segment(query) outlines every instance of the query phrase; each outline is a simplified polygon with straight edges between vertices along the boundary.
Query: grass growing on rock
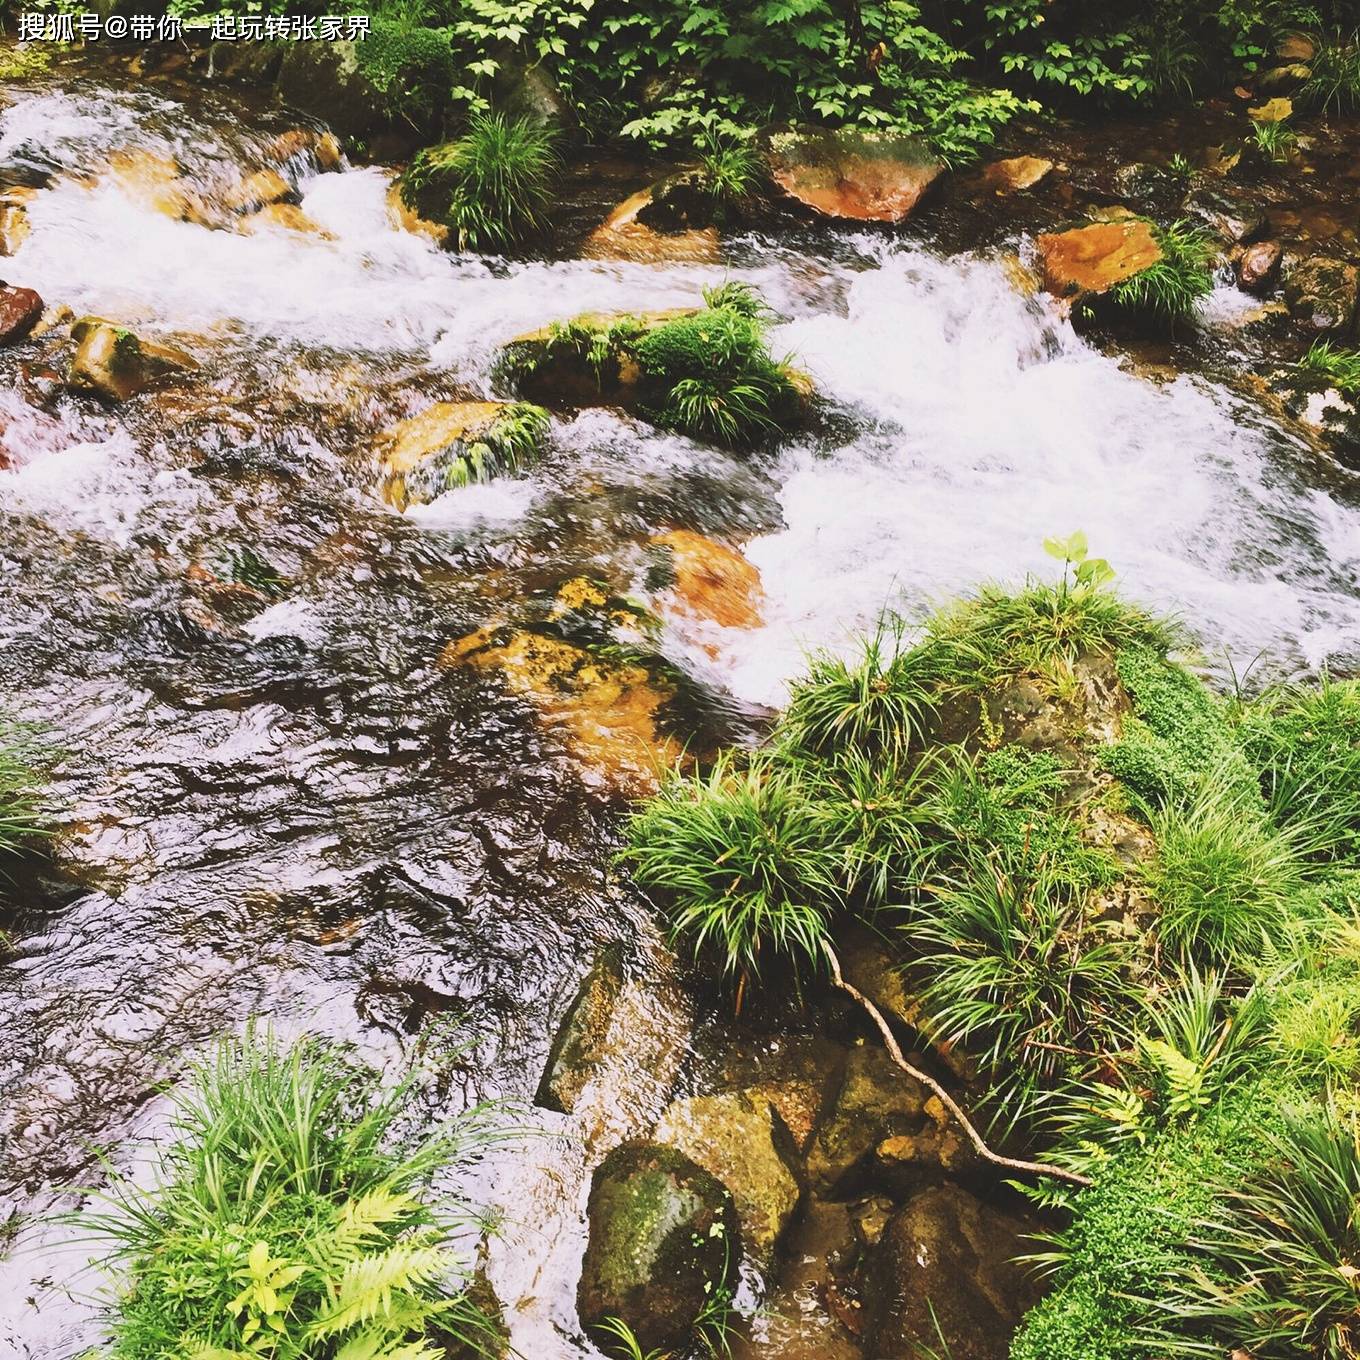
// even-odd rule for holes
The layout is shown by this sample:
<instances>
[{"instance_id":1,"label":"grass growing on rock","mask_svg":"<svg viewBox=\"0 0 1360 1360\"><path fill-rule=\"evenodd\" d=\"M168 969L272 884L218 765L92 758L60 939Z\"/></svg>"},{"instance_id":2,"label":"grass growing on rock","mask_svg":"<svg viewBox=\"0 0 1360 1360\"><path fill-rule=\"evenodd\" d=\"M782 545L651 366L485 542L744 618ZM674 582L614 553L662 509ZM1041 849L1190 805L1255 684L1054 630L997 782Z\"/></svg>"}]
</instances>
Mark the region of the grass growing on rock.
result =
<instances>
[{"instance_id":1,"label":"grass growing on rock","mask_svg":"<svg viewBox=\"0 0 1360 1360\"><path fill-rule=\"evenodd\" d=\"M490 1322L467 1295L468 1269L450 1242L455 1227L471 1221L465 1207L434 1194L430 1182L437 1172L474 1154L486 1134L473 1116L416 1138L405 1117L410 1085L387 1091L336 1047L305 1039L286 1052L270 1037L251 1030L243 1039L228 1039L192 1071L187 1088L176 1096L173 1143L162 1159L152 1188L116 1187L108 1210L82 1222L110 1245L110 1259L127 1277L109 1317L113 1357L267 1355L280 1360L322 1360L366 1356L440 1357L456 1341L478 1346L492 1335Z\"/></svg>"},{"instance_id":2,"label":"grass growing on rock","mask_svg":"<svg viewBox=\"0 0 1360 1360\"><path fill-rule=\"evenodd\" d=\"M1360 392L1360 352L1334 345L1330 341L1322 340L1314 343L1298 363L1303 372L1334 387L1345 396Z\"/></svg>"},{"instance_id":3,"label":"grass growing on rock","mask_svg":"<svg viewBox=\"0 0 1360 1360\"><path fill-rule=\"evenodd\" d=\"M1093 1183L1083 1191L1054 1178L1027 1187L1058 1218L1052 1241L1037 1254L1055 1286L1014 1337L1011 1360L1145 1360L1149 1356L1250 1354L1258 1360L1341 1360L1360 1352L1353 1273L1360 1071L1360 688L1354 680L1276 687L1253 699L1220 697L1173 655L1183 631L1117 596L1108 571L1077 536L1051 544L1063 579L984 588L910 629L888 619L848 658L814 657L765 746L668 786L630 822L628 856L697 960L717 957L729 977L759 961L766 986L792 965L805 972L851 914L889 924L921 1039L955 1049L979 1075L970 1100L1018 1145ZM749 803L776 796L777 816L745 820L738 835L718 817L735 786ZM758 912L774 897L794 912L771 929ZM1078 693L1091 673L1112 690L1101 701ZM683 854L688 874L656 872Z\"/></svg>"},{"instance_id":4,"label":"grass growing on rock","mask_svg":"<svg viewBox=\"0 0 1360 1360\"><path fill-rule=\"evenodd\" d=\"M1179 220L1167 226L1154 228L1153 233L1163 258L1111 288L1109 296L1113 305L1122 311L1169 324L1190 316L1198 302L1213 290L1212 266L1215 253L1214 243L1204 232L1187 221Z\"/></svg>"}]
</instances>

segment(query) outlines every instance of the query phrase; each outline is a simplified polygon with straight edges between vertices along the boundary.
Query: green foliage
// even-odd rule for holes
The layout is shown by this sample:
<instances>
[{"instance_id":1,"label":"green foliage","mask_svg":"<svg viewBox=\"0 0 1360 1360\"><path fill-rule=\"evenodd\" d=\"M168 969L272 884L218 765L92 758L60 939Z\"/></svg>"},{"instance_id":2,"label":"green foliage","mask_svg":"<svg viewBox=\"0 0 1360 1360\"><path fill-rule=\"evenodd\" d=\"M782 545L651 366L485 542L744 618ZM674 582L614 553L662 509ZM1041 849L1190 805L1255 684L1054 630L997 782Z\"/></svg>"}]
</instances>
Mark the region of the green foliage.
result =
<instances>
[{"instance_id":1,"label":"green foliage","mask_svg":"<svg viewBox=\"0 0 1360 1360\"><path fill-rule=\"evenodd\" d=\"M1113 287L1108 294L1111 303L1121 311L1171 324L1192 314L1196 304L1212 291L1213 281L1211 266L1216 252L1212 239L1194 225L1182 220L1164 228L1154 228L1153 234L1162 252L1161 259Z\"/></svg>"},{"instance_id":2,"label":"green foliage","mask_svg":"<svg viewBox=\"0 0 1360 1360\"><path fill-rule=\"evenodd\" d=\"M19 853L47 831L48 823L42 809L39 779L36 768L38 753L34 736L31 730L0 718L0 860Z\"/></svg>"},{"instance_id":3,"label":"green foliage","mask_svg":"<svg viewBox=\"0 0 1360 1360\"><path fill-rule=\"evenodd\" d=\"M506 408L464 448L461 456L449 463L444 470L446 490L487 481L502 475L515 475L536 463L545 436L550 426L550 418L546 409L521 401Z\"/></svg>"},{"instance_id":4,"label":"green foliage","mask_svg":"<svg viewBox=\"0 0 1360 1360\"><path fill-rule=\"evenodd\" d=\"M633 1329L623 1320L617 1317L610 1317L603 1320L595 1330L609 1339L610 1349L620 1360L666 1360L665 1354L660 1348L644 1352Z\"/></svg>"},{"instance_id":5,"label":"green foliage","mask_svg":"<svg viewBox=\"0 0 1360 1360\"><path fill-rule=\"evenodd\" d=\"M722 756L707 775L670 777L656 797L633 814L627 823L625 856L638 883L662 894L673 937L688 946L697 958L712 951L728 974L757 974L774 958L798 970L818 966L831 912L841 901L843 856L828 833L825 813L811 798L798 769L759 752L744 763Z\"/></svg>"},{"instance_id":6,"label":"green foliage","mask_svg":"<svg viewBox=\"0 0 1360 1360\"><path fill-rule=\"evenodd\" d=\"M368 37L355 48L359 68L385 99L390 114L421 130L428 128L444 110L454 75L454 63L447 30L422 27L420 8L392 17L373 17Z\"/></svg>"},{"instance_id":7,"label":"green foliage","mask_svg":"<svg viewBox=\"0 0 1360 1360\"><path fill-rule=\"evenodd\" d=\"M463 138L419 152L400 180L402 201L418 212L449 225L462 249L504 249L543 229L558 161L551 132L529 121L492 113L474 116Z\"/></svg>"},{"instance_id":8,"label":"green foliage","mask_svg":"<svg viewBox=\"0 0 1360 1360\"><path fill-rule=\"evenodd\" d=\"M1101 752L1101 763L1141 799L1154 804L1188 797L1210 770L1216 770L1238 785L1251 779L1245 760L1237 752L1226 710L1199 679L1166 658L1163 650L1146 644L1121 648L1115 657L1118 675L1133 703L1135 717L1125 722L1122 738Z\"/></svg>"},{"instance_id":9,"label":"green foliage","mask_svg":"<svg viewBox=\"0 0 1360 1360\"><path fill-rule=\"evenodd\" d=\"M1332 345L1328 340L1316 341L1299 362L1299 367L1306 373L1320 379L1347 396L1360 392L1360 352Z\"/></svg>"},{"instance_id":10,"label":"green foliage","mask_svg":"<svg viewBox=\"0 0 1360 1360\"><path fill-rule=\"evenodd\" d=\"M0 80L15 81L34 79L46 73L51 65L52 55L46 46L19 45L0 48Z\"/></svg>"},{"instance_id":11,"label":"green foliage","mask_svg":"<svg viewBox=\"0 0 1360 1360\"><path fill-rule=\"evenodd\" d=\"M466 1283L466 1269L450 1245L451 1230L466 1216L460 1206L440 1201L428 1188L435 1172L470 1155L480 1139L477 1119L451 1124L418 1140L403 1131L410 1084L383 1092L375 1075L354 1066L340 1050L306 1039L283 1053L272 1039L249 1031L244 1039L224 1040L176 1097L175 1142L162 1158L156 1183L147 1191L121 1184L92 1226L128 1279L111 1312L112 1356L136 1360L165 1356L265 1356L277 1360L355 1360L359 1357L442 1356L433 1334L475 1343L489 1332L487 1319L451 1281Z\"/></svg>"},{"instance_id":12,"label":"green foliage","mask_svg":"<svg viewBox=\"0 0 1360 1360\"><path fill-rule=\"evenodd\" d=\"M1191 795L1150 811L1149 819L1157 845L1156 861L1146 870L1147 881L1161 909L1159 932L1163 944L1184 957L1216 962L1248 958L1283 931L1291 899L1303 882L1301 864L1294 846L1265 819L1253 790L1246 790L1227 773L1211 771Z\"/></svg>"},{"instance_id":13,"label":"green foliage","mask_svg":"<svg viewBox=\"0 0 1360 1360\"><path fill-rule=\"evenodd\" d=\"M957 880L914 911L902 931L926 981L923 998L934 1035L980 1054L992 1084L989 1099L1007 1119L1018 1119L1038 1083L1051 1081L1072 1058L1097 1056L1111 1045L1128 992L1124 977L1128 949L1111 926L1088 918L1085 889L1058 866L1042 860L1031 867L1000 851L990 856L975 850L966 853Z\"/></svg>"},{"instance_id":14,"label":"green foliage","mask_svg":"<svg viewBox=\"0 0 1360 1360\"><path fill-rule=\"evenodd\" d=\"M798 750L828 757L839 751L899 759L920 742L935 710L936 663L926 650L904 646L904 626L900 618L884 617L873 634L862 639L860 656L852 664L828 652L811 658L806 675L793 683L777 737Z\"/></svg>"},{"instance_id":15,"label":"green foliage","mask_svg":"<svg viewBox=\"0 0 1360 1360\"><path fill-rule=\"evenodd\" d=\"M1270 691L1243 713L1239 736L1251 765L1258 770L1267 808L1275 823L1306 845L1311 855L1360 867L1360 681L1335 681L1325 676L1317 688L1285 687Z\"/></svg>"},{"instance_id":16,"label":"green foliage","mask_svg":"<svg viewBox=\"0 0 1360 1360\"><path fill-rule=\"evenodd\" d=\"M701 145L700 163L705 191L718 209L723 210L751 196L763 178L763 163L759 152L749 139L738 140L724 137L711 129Z\"/></svg>"},{"instance_id":17,"label":"green foliage","mask_svg":"<svg viewBox=\"0 0 1360 1360\"><path fill-rule=\"evenodd\" d=\"M1295 99L1300 107L1327 113L1348 113L1360 108L1360 32L1338 30L1318 38L1315 54L1309 63L1310 77L1296 93Z\"/></svg>"},{"instance_id":18,"label":"green foliage","mask_svg":"<svg viewBox=\"0 0 1360 1360\"><path fill-rule=\"evenodd\" d=\"M1270 162L1279 164L1287 162L1297 143L1297 136L1293 129L1284 121L1253 121L1252 143Z\"/></svg>"},{"instance_id":19,"label":"green foliage","mask_svg":"<svg viewBox=\"0 0 1360 1360\"><path fill-rule=\"evenodd\" d=\"M788 365L773 360L766 343L764 318L752 307L753 294L737 285L728 285L714 296L721 303L674 319L646 333L636 345L635 356L650 381L663 393L658 414L662 424L688 435L730 446L746 443L780 431L795 418L798 396Z\"/></svg>"}]
</instances>

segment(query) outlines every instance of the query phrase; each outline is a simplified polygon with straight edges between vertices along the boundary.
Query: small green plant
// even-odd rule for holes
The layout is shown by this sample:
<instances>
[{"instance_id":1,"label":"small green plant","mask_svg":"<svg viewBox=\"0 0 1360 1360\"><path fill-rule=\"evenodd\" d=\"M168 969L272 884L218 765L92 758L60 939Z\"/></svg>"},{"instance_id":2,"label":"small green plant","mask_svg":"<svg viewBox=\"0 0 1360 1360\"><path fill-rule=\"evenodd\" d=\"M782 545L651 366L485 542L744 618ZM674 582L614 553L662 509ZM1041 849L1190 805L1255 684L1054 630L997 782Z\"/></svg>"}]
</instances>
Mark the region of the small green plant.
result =
<instances>
[{"instance_id":1,"label":"small green plant","mask_svg":"<svg viewBox=\"0 0 1360 1360\"><path fill-rule=\"evenodd\" d=\"M743 761L721 756L707 775L673 776L663 784L661 792L628 820L624 854L638 883L662 894L673 937L698 957L715 954L727 976L756 975L774 958L800 971L819 966L830 913L841 901L843 859L827 829L824 812L812 801L798 769L760 752Z\"/></svg>"},{"instance_id":2,"label":"small green plant","mask_svg":"<svg viewBox=\"0 0 1360 1360\"><path fill-rule=\"evenodd\" d=\"M433 1195L429 1181L441 1169L470 1157L486 1133L472 1117L418 1139L404 1130L410 1083L383 1092L375 1075L355 1066L341 1050L307 1039L284 1052L271 1037L250 1030L243 1039L229 1039L191 1073L188 1089L175 1096L175 1141L161 1159L157 1181L150 1189L117 1186L107 1211L79 1220L110 1246L108 1259L127 1280L111 1311L112 1356L138 1360L151 1356L265 1356L277 1360L348 1360L361 1356L439 1357L445 1352L434 1336L473 1345L491 1335L489 1321L466 1295L467 1269L449 1242L456 1224L470 1221L463 1207Z\"/></svg>"},{"instance_id":3,"label":"small green plant","mask_svg":"<svg viewBox=\"0 0 1360 1360\"><path fill-rule=\"evenodd\" d=\"M710 129L701 145L700 163L705 191L718 211L726 209L750 197L759 184L763 171L761 156L750 141L725 138Z\"/></svg>"},{"instance_id":4,"label":"small green plant","mask_svg":"<svg viewBox=\"0 0 1360 1360\"><path fill-rule=\"evenodd\" d=\"M1146 871L1148 884L1161 909L1159 932L1163 944L1183 957L1216 963L1247 958L1282 931L1290 900L1302 883L1301 864L1294 846L1267 822L1254 795L1229 776L1210 773L1189 797L1146 812L1157 844L1157 859Z\"/></svg>"},{"instance_id":5,"label":"small green plant","mask_svg":"<svg viewBox=\"0 0 1360 1360\"><path fill-rule=\"evenodd\" d=\"M558 163L552 132L530 121L489 113L474 116L463 138L421 151L401 178L402 201L415 210L451 226L461 249L505 249L542 230Z\"/></svg>"},{"instance_id":6,"label":"small green plant","mask_svg":"<svg viewBox=\"0 0 1360 1360\"><path fill-rule=\"evenodd\" d=\"M1205 233L1187 221L1179 220L1169 226L1155 229L1153 233L1163 255L1158 261L1116 285L1109 292L1110 301L1120 310L1172 324L1191 315L1197 303L1211 292L1213 287L1212 262L1216 253L1213 242Z\"/></svg>"},{"instance_id":7,"label":"small green plant","mask_svg":"<svg viewBox=\"0 0 1360 1360\"><path fill-rule=\"evenodd\" d=\"M51 66L52 54L45 46L19 45L0 49L0 80L15 81L34 79L46 73Z\"/></svg>"},{"instance_id":8,"label":"small green plant","mask_svg":"<svg viewBox=\"0 0 1360 1360\"><path fill-rule=\"evenodd\" d=\"M1253 121L1252 144L1272 163L1281 164L1287 162L1297 143L1297 136L1292 127L1283 121Z\"/></svg>"},{"instance_id":9,"label":"small green plant","mask_svg":"<svg viewBox=\"0 0 1360 1360\"><path fill-rule=\"evenodd\" d=\"M1194 177L1195 167L1192 161L1181 152L1175 152L1168 161L1166 168L1170 174L1180 181L1187 183Z\"/></svg>"},{"instance_id":10,"label":"small green plant","mask_svg":"<svg viewBox=\"0 0 1360 1360\"><path fill-rule=\"evenodd\" d=\"M860 654L852 663L828 652L812 657L805 676L791 686L790 700L778 727L778 739L796 749L827 758L838 752L856 751L870 757L902 758L912 747L919 747L936 708L936 661L928 651L906 645L905 624L899 617L883 616L874 632L862 639Z\"/></svg>"},{"instance_id":11,"label":"small green plant","mask_svg":"<svg viewBox=\"0 0 1360 1360\"><path fill-rule=\"evenodd\" d=\"M601 1321L595 1331L610 1339L610 1348L620 1360L666 1360L666 1353L660 1348L644 1351L634 1331L622 1318L610 1317Z\"/></svg>"},{"instance_id":12,"label":"small green plant","mask_svg":"<svg viewBox=\"0 0 1360 1360\"><path fill-rule=\"evenodd\" d=\"M1345 32L1338 30L1318 38L1313 58L1308 62L1310 77L1295 94L1296 102L1302 107L1325 113L1342 114L1360 108L1360 32Z\"/></svg>"},{"instance_id":13,"label":"small green plant","mask_svg":"<svg viewBox=\"0 0 1360 1360\"><path fill-rule=\"evenodd\" d=\"M1360 351L1336 346L1328 341L1316 341L1299 362L1299 366L1304 372L1321 380L1334 387L1344 395L1360 394Z\"/></svg>"},{"instance_id":14,"label":"small green plant","mask_svg":"<svg viewBox=\"0 0 1360 1360\"><path fill-rule=\"evenodd\" d=\"M36 765L37 750L33 731L0 718L0 860L20 853L48 831L48 821L43 812Z\"/></svg>"}]
</instances>

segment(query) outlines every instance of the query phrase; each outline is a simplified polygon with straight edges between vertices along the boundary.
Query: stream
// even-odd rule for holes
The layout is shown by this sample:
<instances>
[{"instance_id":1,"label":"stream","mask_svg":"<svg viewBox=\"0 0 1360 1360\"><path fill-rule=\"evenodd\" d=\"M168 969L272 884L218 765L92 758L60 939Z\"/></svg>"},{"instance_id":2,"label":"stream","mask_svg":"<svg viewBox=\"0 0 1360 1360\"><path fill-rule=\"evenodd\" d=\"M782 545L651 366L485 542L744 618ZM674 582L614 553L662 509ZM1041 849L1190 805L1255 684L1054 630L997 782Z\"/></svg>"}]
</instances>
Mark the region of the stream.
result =
<instances>
[{"instance_id":1,"label":"stream","mask_svg":"<svg viewBox=\"0 0 1360 1360\"><path fill-rule=\"evenodd\" d=\"M0 970L0 1226L16 1215L0 1269L0 1354L65 1360L97 1339L87 1247L43 1217L102 1180L100 1157L141 1175L168 1106L159 1086L215 1037L258 1015L282 1031L333 1034L383 1063L430 1044L448 1109L491 1097L530 1106L556 1026L598 950L618 943L630 961L616 1056L571 1116L521 1108L535 1133L490 1155L463 1187L500 1217L487 1265L521 1353L542 1360L595 1356L574 1315L589 1170L614 1141L649 1129L676 1087L701 1090L707 1063L647 907L610 866L622 800L492 675L439 665L445 645L581 573L640 590L646 539L679 527L737 545L761 573L767 597L763 626L747 631L670 620L661 647L706 698L702 719L713 736L752 738L812 647L843 648L889 604L912 615L980 580L1052 571L1041 539L1081 528L1128 593L1189 622L1210 665L1284 673L1360 666L1360 481L1280 429L1208 373L1157 382L1078 338L1047 302L1021 294L1000 258L937 255L926 237L813 232L736 241L729 268L565 260L515 262L446 253L388 221L386 170L288 163L318 235L274 228L243 236L162 215L109 168L127 153L174 158L207 200L295 119L199 93L187 101L78 76L8 90L0 107L0 175L37 185L29 237L3 270L9 282L184 347L201 363L192 381L112 409L65 394L46 410L29 402L14 350L0 358L0 708L45 727L57 751L51 798L61 828L55 868L25 884ZM774 344L809 370L837 413L817 439L745 460L601 409L555 419L548 455L531 475L451 492L403 518L378 497L374 436L434 400L491 396L496 348L517 334L578 313L689 305L724 276L755 284L780 317ZM269 584L267 603L237 615L204 607L202 573L225 577L246 563Z\"/></svg>"}]
</instances>

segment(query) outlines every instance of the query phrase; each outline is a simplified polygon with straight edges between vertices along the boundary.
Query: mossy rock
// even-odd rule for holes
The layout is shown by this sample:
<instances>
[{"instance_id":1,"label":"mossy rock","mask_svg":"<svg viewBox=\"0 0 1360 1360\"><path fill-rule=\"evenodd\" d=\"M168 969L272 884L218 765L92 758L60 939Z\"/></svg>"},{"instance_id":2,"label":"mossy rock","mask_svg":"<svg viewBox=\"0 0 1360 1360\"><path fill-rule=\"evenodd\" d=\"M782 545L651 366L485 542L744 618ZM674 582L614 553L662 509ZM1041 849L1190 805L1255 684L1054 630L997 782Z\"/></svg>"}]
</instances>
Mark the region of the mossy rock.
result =
<instances>
[{"instance_id":1,"label":"mossy rock","mask_svg":"<svg viewBox=\"0 0 1360 1360\"><path fill-rule=\"evenodd\" d=\"M538 1106L561 1113L571 1113L583 1090L600 1069L608 1053L608 1031L625 979L618 948L612 947L602 952L581 984L557 1032L536 1097Z\"/></svg>"},{"instance_id":2,"label":"mossy rock","mask_svg":"<svg viewBox=\"0 0 1360 1360\"><path fill-rule=\"evenodd\" d=\"M92 393L112 403L125 401L172 374L198 368L192 356L174 347L158 344L141 338L128 329L101 318L86 316L73 323L70 336L78 346L69 366L66 381L73 390Z\"/></svg>"},{"instance_id":3,"label":"mossy rock","mask_svg":"<svg viewBox=\"0 0 1360 1360\"><path fill-rule=\"evenodd\" d=\"M696 1319L712 1292L729 1282L741 1254L736 1206L729 1191L712 1175L677 1150L649 1142L629 1142L612 1150L595 1172L588 1201L589 1235L578 1291L578 1311L582 1324L590 1331L615 1316L630 1326L644 1350L681 1348L689 1339Z\"/></svg>"},{"instance_id":4,"label":"mossy rock","mask_svg":"<svg viewBox=\"0 0 1360 1360\"><path fill-rule=\"evenodd\" d=\"M522 471L536 462L549 426L549 416L542 408L525 403L477 402L454 403L441 402L397 425L380 436L383 498L399 510L426 503L449 490Z\"/></svg>"}]
</instances>

